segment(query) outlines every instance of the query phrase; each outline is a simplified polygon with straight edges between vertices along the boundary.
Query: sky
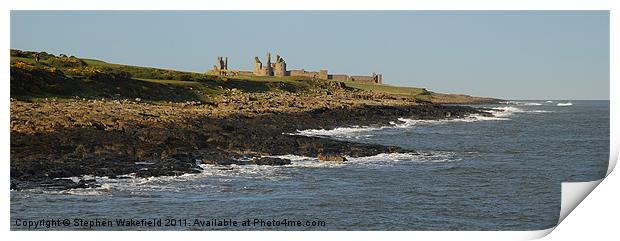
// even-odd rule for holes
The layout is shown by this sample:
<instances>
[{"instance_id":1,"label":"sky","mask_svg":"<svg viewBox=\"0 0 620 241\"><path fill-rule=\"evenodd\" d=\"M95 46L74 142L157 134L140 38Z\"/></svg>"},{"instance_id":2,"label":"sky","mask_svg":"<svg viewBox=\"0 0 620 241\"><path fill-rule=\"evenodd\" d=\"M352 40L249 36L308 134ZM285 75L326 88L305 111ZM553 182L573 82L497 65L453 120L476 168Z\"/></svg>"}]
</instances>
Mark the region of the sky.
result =
<instances>
[{"instance_id":1,"label":"sky","mask_svg":"<svg viewBox=\"0 0 620 241\"><path fill-rule=\"evenodd\" d=\"M98 59L108 62L198 72L204 72L214 65L217 56L228 56L230 69L252 70L255 55L264 60L266 53L279 54L286 60L288 69L326 70L336 74L366 75L374 72L383 74L384 83L392 85L423 87L436 92L455 93L511 99L609 99L609 11L604 11L11 11L11 48Z\"/></svg>"}]
</instances>

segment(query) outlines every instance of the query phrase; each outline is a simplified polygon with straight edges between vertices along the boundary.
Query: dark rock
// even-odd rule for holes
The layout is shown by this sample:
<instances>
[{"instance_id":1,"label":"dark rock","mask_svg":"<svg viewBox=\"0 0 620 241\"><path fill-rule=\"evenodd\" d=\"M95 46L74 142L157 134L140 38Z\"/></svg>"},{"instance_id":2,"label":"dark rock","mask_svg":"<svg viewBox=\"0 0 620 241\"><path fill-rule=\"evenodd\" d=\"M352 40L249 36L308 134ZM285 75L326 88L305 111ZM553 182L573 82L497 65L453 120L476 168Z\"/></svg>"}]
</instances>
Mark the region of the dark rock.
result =
<instances>
[{"instance_id":1,"label":"dark rock","mask_svg":"<svg viewBox=\"0 0 620 241\"><path fill-rule=\"evenodd\" d=\"M259 165L287 165L291 164L291 161L287 159L276 158L270 157L261 157L259 158L253 158L251 161L252 164Z\"/></svg>"},{"instance_id":2,"label":"dark rock","mask_svg":"<svg viewBox=\"0 0 620 241\"><path fill-rule=\"evenodd\" d=\"M13 190L18 190L19 186L19 182L20 183L18 180L12 179L10 181L10 189Z\"/></svg>"},{"instance_id":3,"label":"dark rock","mask_svg":"<svg viewBox=\"0 0 620 241\"><path fill-rule=\"evenodd\" d=\"M93 188L101 186L95 182L97 181L93 179L81 179L76 185L71 187L72 188Z\"/></svg>"},{"instance_id":4,"label":"dark rock","mask_svg":"<svg viewBox=\"0 0 620 241\"><path fill-rule=\"evenodd\" d=\"M234 164L239 165L243 165L247 163L245 163L236 159L230 158L219 159L211 158L204 158L206 159L202 159L202 164L221 165L230 165Z\"/></svg>"},{"instance_id":5,"label":"dark rock","mask_svg":"<svg viewBox=\"0 0 620 241\"><path fill-rule=\"evenodd\" d=\"M344 162L348 160L343 156L339 155L327 154L320 154L316 157L321 161L325 161L340 162Z\"/></svg>"},{"instance_id":6,"label":"dark rock","mask_svg":"<svg viewBox=\"0 0 620 241\"><path fill-rule=\"evenodd\" d=\"M20 190L36 188L44 188L50 190L64 190L82 188L95 188L101 186L93 179L80 179L77 183L70 179L42 179L38 180L11 181L11 190Z\"/></svg>"}]
</instances>

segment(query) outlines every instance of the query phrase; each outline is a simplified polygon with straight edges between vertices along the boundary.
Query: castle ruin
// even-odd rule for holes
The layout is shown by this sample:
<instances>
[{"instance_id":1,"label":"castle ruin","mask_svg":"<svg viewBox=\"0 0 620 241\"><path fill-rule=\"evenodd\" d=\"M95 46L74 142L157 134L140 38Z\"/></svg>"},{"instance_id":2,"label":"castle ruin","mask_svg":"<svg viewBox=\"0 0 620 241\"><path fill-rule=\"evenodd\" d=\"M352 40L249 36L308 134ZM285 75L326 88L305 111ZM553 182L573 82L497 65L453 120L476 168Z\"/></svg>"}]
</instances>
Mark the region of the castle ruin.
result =
<instances>
[{"instance_id":1,"label":"castle ruin","mask_svg":"<svg viewBox=\"0 0 620 241\"><path fill-rule=\"evenodd\" d=\"M215 75L220 76L224 76L237 75L239 71L233 70L229 70L228 67L228 57L222 57L218 56L216 59L216 63L211 70L207 71L207 74Z\"/></svg>"},{"instance_id":2,"label":"castle ruin","mask_svg":"<svg viewBox=\"0 0 620 241\"><path fill-rule=\"evenodd\" d=\"M258 57L254 57L254 66L253 71L244 71L228 70L228 58L217 57L216 64L213 69L208 71L207 74L222 76L235 75L273 76L279 77L288 76L295 76L312 78L326 80L344 81L383 84L382 74L373 73L367 76L356 76L344 74L329 74L327 70L311 71L306 71L305 69L293 70L287 70L287 66L285 61L281 56L276 55L275 63L271 63L271 53L267 53L264 65Z\"/></svg>"}]
</instances>

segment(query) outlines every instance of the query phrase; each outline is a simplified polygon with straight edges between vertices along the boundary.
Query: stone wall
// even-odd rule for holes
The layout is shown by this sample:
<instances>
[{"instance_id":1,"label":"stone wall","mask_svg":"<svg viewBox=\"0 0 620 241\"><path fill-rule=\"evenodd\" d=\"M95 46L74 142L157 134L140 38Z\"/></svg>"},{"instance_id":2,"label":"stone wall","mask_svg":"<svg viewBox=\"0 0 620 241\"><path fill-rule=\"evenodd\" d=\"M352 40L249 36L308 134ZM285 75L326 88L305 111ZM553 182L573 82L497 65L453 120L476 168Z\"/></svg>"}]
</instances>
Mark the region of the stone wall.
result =
<instances>
[{"instance_id":1,"label":"stone wall","mask_svg":"<svg viewBox=\"0 0 620 241\"><path fill-rule=\"evenodd\" d=\"M254 72L252 71L238 71L238 74L244 76L250 76L254 75Z\"/></svg>"},{"instance_id":2,"label":"stone wall","mask_svg":"<svg viewBox=\"0 0 620 241\"><path fill-rule=\"evenodd\" d=\"M353 82L370 83L374 83L381 84L382 82L382 75L373 73L372 75L368 76L351 76L343 74L336 74L328 75L327 79L337 81L349 81Z\"/></svg>"},{"instance_id":3,"label":"stone wall","mask_svg":"<svg viewBox=\"0 0 620 241\"><path fill-rule=\"evenodd\" d=\"M340 74L332 74L334 75L330 75L329 74L328 79L338 81L348 81L349 76L348 75Z\"/></svg>"},{"instance_id":4,"label":"stone wall","mask_svg":"<svg viewBox=\"0 0 620 241\"><path fill-rule=\"evenodd\" d=\"M319 72L313 71L306 71L303 69L299 70L290 70L289 74L291 75L289 76L295 76L313 78L318 78L319 76Z\"/></svg>"},{"instance_id":5,"label":"stone wall","mask_svg":"<svg viewBox=\"0 0 620 241\"><path fill-rule=\"evenodd\" d=\"M376 79L371 76L350 76L349 79L350 81L355 82L359 82L374 83Z\"/></svg>"},{"instance_id":6,"label":"stone wall","mask_svg":"<svg viewBox=\"0 0 620 241\"><path fill-rule=\"evenodd\" d=\"M320 70L319 73L318 78L320 79L327 80L329 75L328 76L328 71L326 70Z\"/></svg>"}]
</instances>

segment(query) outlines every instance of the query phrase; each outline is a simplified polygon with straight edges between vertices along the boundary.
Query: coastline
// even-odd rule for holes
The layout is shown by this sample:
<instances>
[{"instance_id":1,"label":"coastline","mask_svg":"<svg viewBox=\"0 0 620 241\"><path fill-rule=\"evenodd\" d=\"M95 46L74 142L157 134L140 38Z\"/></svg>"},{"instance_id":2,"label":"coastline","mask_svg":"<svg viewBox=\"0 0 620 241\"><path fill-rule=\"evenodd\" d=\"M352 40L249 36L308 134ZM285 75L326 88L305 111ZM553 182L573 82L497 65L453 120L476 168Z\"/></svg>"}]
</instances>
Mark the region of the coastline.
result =
<instances>
[{"instance_id":1,"label":"coastline","mask_svg":"<svg viewBox=\"0 0 620 241\"><path fill-rule=\"evenodd\" d=\"M87 175L117 178L130 174L140 177L161 176L177 176L201 171L200 164L231 165L290 165L290 160L266 156L293 155L317 157L323 161L346 161L345 156L358 157L371 156L383 153L416 153L399 147L359 143L316 137L287 134L306 129L330 129L349 126L386 126L401 118L431 120L460 118L474 114L492 116L484 110L466 106L442 105L420 102L416 99L361 91L354 92L341 88L335 88L329 93L306 94L285 92L244 93L232 91L209 102L190 101L184 102L145 103L139 100L117 99L53 99L34 101L11 100L11 189L15 190L35 188L66 189L95 187L99 185L92 180L83 179L73 180L67 178Z\"/></svg>"}]
</instances>

